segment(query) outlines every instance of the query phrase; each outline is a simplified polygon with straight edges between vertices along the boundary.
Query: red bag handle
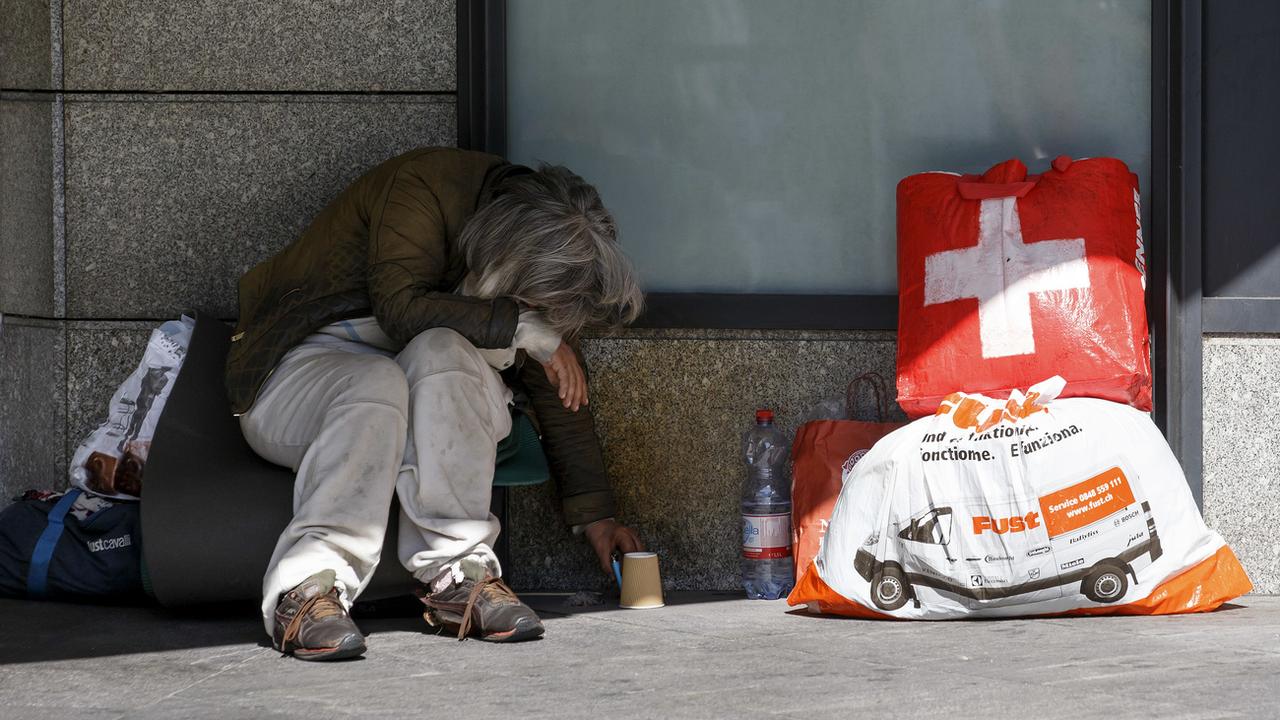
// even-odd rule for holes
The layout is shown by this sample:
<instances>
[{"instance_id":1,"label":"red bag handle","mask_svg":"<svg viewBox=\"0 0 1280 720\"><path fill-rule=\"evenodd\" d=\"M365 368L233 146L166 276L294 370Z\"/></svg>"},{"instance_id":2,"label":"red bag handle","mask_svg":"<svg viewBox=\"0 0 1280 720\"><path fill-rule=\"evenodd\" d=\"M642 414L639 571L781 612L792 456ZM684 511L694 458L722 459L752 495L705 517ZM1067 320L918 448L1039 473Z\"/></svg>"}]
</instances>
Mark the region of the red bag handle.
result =
<instances>
[{"instance_id":1,"label":"red bag handle","mask_svg":"<svg viewBox=\"0 0 1280 720\"><path fill-rule=\"evenodd\" d=\"M889 407L887 399L887 387L885 381L877 372L866 372L856 377L847 387L846 396L848 419L854 420L854 403L858 389L862 385L869 385L874 395L876 403L877 417L876 421L882 423L887 421L889 413Z\"/></svg>"},{"instance_id":2,"label":"red bag handle","mask_svg":"<svg viewBox=\"0 0 1280 720\"><path fill-rule=\"evenodd\" d=\"M1024 164L1015 158L994 166L982 175L963 175L957 182L957 191L964 200L981 200L1010 197L1021 198L1027 195L1039 179L1040 175L1028 175ZM1055 168L1062 172L1065 168L1058 168L1061 158L1055 161ZM1070 158L1066 158L1066 165L1070 164Z\"/></svg>"}]
</instances>

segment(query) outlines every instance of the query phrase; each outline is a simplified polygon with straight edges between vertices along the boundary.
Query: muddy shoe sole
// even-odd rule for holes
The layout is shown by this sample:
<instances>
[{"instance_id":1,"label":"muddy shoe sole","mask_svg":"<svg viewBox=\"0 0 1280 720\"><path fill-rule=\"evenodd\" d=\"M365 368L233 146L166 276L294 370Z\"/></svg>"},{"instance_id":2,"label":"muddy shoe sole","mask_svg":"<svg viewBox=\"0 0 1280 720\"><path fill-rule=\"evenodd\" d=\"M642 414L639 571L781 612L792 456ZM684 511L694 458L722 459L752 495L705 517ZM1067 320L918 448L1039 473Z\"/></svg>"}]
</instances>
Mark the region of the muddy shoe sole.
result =
<instances>
[{"instance_id":1,"label":"muddy shoe sole","mask_svg":"<svg viewBox=\"0 0 1280 720\"><path fill-rule=\"evenodd\" d=\"M366 651L366 645L362 636L350 636L342 641L338 646L329 648L298 648L289 653L299 660L312 661L330 661L348 659L362 656Z\"/></svg>"},{"instance_id":2,"label":"muddy shoe sole","mask_svg":"<svg viewBox=\"0 0 1280 720\"><path fill-rule=\"evenodd\" d=\"M544 633L546 628L539 622L526 622L522 619L516 623L516 627L508 631L481 635L479 639L489 642L518 642L539 639Z\"/></svg>"},{"instance_id":3,"label":"muddy shoe sole","mask_svg":"<svg viewBox=\"0 0 1280 720\"><path fill-rule=\"evenodd\" d=\"M483 641L490 642L507 643L534 640L544 635L545 629L541 622L535 618L521 618L511 630L482 634L474 625L471 635ZM461 616L447 611L428 609L423 615L428 625L441 631L456 635L461 625Z\"/></svg>"}]
</instances>

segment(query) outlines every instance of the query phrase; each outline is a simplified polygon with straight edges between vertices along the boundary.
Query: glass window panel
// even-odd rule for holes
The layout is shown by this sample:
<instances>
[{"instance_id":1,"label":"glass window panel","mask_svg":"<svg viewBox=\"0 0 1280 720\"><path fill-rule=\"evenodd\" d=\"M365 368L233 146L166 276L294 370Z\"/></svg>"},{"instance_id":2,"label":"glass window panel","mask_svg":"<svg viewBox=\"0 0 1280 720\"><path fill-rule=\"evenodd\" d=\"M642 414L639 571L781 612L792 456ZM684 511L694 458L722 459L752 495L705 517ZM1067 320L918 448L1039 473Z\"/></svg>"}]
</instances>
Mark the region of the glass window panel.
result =
<instances>
[{"instance_id":1,"label":"glass window panel","mask_svg":"<svg viewBox=\"0 0 1280 720\"><path fill-rule=\"evenodd\" d=\"M926 170L980 171L1016 155L1037 173L1056 155L1121 157L1147 185L1150 154L1150 0L703 0L508 0L508 145L513 161L564 163L599 187L649 290L689 292L895 293L895 186L903 176Z\"/></svg>"}]
</instances>

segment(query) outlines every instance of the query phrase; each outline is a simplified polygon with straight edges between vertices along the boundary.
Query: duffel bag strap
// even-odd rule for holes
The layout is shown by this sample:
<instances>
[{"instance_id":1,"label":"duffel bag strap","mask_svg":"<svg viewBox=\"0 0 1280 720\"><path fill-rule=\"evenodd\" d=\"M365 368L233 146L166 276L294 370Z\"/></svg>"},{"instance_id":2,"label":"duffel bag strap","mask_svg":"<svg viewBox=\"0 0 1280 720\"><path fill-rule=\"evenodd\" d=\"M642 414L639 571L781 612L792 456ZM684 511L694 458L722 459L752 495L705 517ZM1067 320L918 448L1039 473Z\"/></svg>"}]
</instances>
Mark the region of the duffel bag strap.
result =
<instances>
[{"instance_id":1,"label":"duffel bag strap","mask_svg":"<svg viewBox=\"0 0 1280 720\"><path fill-rule=\"evenodd\" d=\"M54 551L65 528L65 517L82 491L78 489L72 489L62 496L49 513L46 527L37 541L31 556L27 578L27 591L30 598L37 599L46 597L48 574Z\"/></svg>"}]
</instances>

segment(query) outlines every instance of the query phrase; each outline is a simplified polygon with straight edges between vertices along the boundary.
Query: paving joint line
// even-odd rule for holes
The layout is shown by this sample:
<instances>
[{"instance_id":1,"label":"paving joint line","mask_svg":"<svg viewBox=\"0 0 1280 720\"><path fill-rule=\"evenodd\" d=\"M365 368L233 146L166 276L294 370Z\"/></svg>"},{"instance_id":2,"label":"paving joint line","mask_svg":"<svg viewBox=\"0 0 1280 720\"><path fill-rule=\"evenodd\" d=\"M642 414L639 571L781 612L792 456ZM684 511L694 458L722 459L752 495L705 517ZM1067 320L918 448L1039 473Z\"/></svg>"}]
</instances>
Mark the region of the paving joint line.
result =
<instances>
[{"instance_id":1,"label":"paving joint line","mask_svg":"<svg viewBox=\"0 0 1280 720\"><path fill-rule=\"evenodd\" d=\"M209 674L204 676L157 699L134 708L122 715L118 716L115 720L122 720L141 710L154 707L165 701L234 669L238 668L269 651L274 653L274 649L254 646L245 657L236 662L230 663Z\"/></svg>"}]
</instances>

